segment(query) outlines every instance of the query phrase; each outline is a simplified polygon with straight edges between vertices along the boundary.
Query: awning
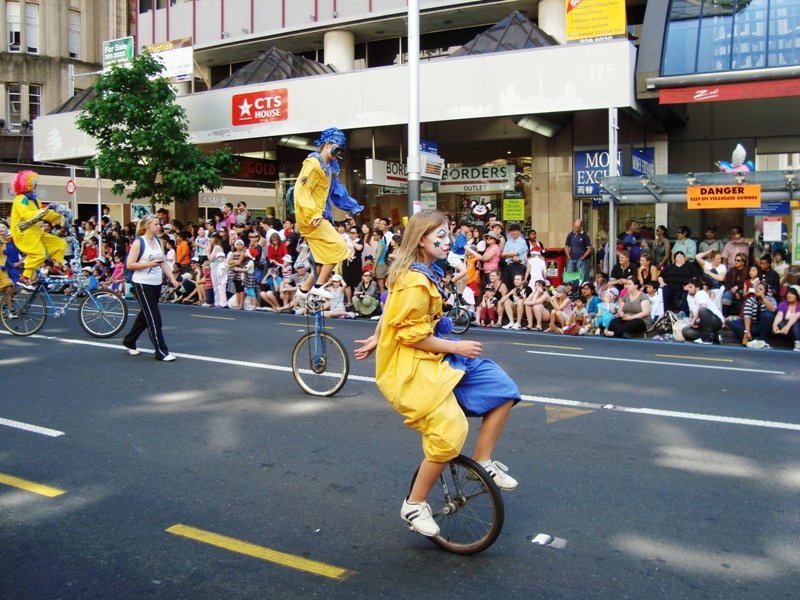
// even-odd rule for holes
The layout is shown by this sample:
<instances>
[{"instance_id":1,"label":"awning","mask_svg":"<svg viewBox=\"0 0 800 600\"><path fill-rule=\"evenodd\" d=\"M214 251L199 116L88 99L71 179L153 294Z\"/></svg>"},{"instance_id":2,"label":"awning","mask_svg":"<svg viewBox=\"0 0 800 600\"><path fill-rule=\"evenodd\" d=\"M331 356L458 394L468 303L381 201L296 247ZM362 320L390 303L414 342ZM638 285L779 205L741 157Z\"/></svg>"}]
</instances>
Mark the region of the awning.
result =
<instances>
[{"instance_id":1,"label":"awning","mask_svg":"<svg viewBox=\"0 0 800 600\"><path fill-rule=\"evenodd\" d=\"M760 184L762 191L762 201L775 202L786 202L794 200L796 194L800 199L800 168L778 171L722 172L606 177L599 179L603 202L613 202L619 204L630 204L659 202L670 203L687 203L687 186L726 186L746 184Z\"/></svg>"}]
</instances>

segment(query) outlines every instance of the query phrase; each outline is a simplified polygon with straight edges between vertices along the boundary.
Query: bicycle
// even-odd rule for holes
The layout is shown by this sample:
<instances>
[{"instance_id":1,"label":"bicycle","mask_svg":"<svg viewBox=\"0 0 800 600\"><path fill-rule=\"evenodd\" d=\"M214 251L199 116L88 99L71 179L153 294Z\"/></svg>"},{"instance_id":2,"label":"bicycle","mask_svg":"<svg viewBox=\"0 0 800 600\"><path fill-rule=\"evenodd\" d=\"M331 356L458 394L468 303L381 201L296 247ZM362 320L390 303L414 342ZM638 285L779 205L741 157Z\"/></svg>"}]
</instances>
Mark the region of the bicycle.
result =
<instances>
[{"instance_id":1,"label":"bicycle","mask_svg":"<svg viewBox=\"0 0 800 600\"><path fill-rule=\"evenodd\" d=\"M336 394L345 385L349 372L349 361L347 353L339 340L325 330L323 313L324 299L309 293L306 299L307 332L295 345L291 358L292 371L296 381L303 391L311 395L327 397ZM312 269L316 268L312 259Z\"/></svg>"},{"instance_id":2,"label":"bicycle","mask_svg":"<svg viewBox=\"0 0 800 600\"><path fill-rule=\"evenodd\" d=\"M86 294L79 307L79 321L82 327L89 335L99 338L107 338L115 335L124 328L128 312L126 303L118 294L110 290L100 289L89 291L89 279L78 270L78 276L67 278L50 278L40 272L39 277L32 290L20 287L7 292L0 301L0 319L4 327L13 335L22 336L33 335L43 327L48 316L59 318L67 312L80 295ZM56 306L47 287L49 285L67 285L73 287L66 303L60 307ZM66 209L57 205L49 205L67 218L67 229L71 218L71 213ZM77 241L72 240L76 256L80 255ZM73 261L73 267L79 267L77 261Z\"/></svg>"},{"instance_id":3,"label":"bicycle","mask_svg":"<svg viewBox=\"0 0 800 600\"><path fill-rule=\"evenodd\" d=\"M466 305L462 304L463 298L459 292L456 285L451 283L445 285L446 289L451 292L451 296L454 300L453 306L443 315L451 319L453 326L452 332L458 334L462 334L467 332L471 323L471 318L469 312L465 307Z\"/></svg>"},{"instance_id":4,"label":"bicycle","mask_svg":"<svg viewBox=\"0 0 800 600\"><path fill-rule=\"evenodd\" d=\"M447 551L462 555L470 555L484 551L496 541L502 530L504 519L504 505L499 488L489 474L474 459L460 455L450 461L429 495L428 501L434 519L440 527L439 535L428 538L436 545ZM413 488L419 469L416 469L409 488L409 494Z\"/></svg>"}]
</instances>

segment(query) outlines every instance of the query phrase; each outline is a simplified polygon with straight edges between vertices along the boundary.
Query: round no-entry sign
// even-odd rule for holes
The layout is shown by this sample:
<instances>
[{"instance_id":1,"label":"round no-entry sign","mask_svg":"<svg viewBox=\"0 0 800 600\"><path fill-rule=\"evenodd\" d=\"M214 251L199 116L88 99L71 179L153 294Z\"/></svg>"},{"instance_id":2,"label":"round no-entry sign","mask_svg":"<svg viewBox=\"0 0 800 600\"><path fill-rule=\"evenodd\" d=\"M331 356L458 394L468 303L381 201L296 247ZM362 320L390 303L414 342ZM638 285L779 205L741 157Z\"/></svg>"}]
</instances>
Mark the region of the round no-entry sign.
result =
<instances>
[{"instance_id":1,"label":"round no-entry sign","mask_svg":"<svg viewBox=\"0 0 800 600\"><path fill-rule=\"evenodd\" d=\"M75 193L76 189L76 185L74 181L70 179L68 181L66 185L66 189L67 193L71 195Z\"/></svg>"}]
</instances>

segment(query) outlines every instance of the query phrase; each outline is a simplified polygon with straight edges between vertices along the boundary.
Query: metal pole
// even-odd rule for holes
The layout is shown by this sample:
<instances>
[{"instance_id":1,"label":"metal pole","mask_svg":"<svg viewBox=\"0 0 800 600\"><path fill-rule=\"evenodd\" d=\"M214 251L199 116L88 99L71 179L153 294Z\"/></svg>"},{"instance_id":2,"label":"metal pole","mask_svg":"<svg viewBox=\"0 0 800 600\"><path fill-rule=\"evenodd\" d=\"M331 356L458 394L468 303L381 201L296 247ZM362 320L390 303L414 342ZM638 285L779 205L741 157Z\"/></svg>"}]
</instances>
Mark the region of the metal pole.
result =
<instances>
[{"instance_id":1,"label":"metal pole","mask_svg":"<svg viewBox=\"0 0 800 600\"><path fill-rule=\"evenodd\" d=\"M414 213L414 204L420 202L420 191L421 187L420 172L420 138L419 129L420 125L419 104L419 51L420 37L419 14L419 0L408 0L408 72L409 76L408 85L409 90L408 103L408 173L408 213L409 219Z\"/></svg>"},{"instance_id":2,"label":"metal pole","mask_svg":"<svg viewBox=\"0 0 800 600\"><path fill-rule=\"evenodd\" d=\"M609 108L608 123L609 149L609 177L618 177L617 161L618 145L618 108ZM608 264L609 274L616 262L616 241L617 237L616 210L615 198L611 197L609 199L609 259Z\"/></svg>"},{"instance_id":3,"label":"metal pole","mask_svg":"<svg viewBox=\"0 0 800 600\"><path fill-rule=\"evenodd\" d=\"M70 205L70 209L73 215L73 220L77 218L77 185L75 191L71 196ZM69 173L70 180L74 182L76 178L76 168L73 166L69 166ZM72 224L70 222L70 227Z\"/></svg>"},{"instance_id":4,"label":"metal pole","mask_svg":"<svg viewBox=\"0 0 800 600\"><path fill-rule=\"evenodd\" d=\"M99 170L95 166L95 175L97 186L97 224L99 255L103 257L104 245L103 233L101 220L102 214L102 204L101 181Z\"/></svg>"}]
</instances>

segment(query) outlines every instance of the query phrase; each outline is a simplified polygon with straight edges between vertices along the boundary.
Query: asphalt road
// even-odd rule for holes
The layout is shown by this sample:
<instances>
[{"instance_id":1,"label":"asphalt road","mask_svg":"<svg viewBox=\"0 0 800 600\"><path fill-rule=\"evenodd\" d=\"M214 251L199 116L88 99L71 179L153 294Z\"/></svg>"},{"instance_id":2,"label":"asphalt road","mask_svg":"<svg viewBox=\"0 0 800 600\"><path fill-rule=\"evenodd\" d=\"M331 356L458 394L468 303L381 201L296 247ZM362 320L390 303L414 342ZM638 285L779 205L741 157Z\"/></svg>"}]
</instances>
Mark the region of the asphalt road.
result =
<instances>
[{"instance_id":1,"label":"asphalt road","mask_svg":"<svg viewBox=\"0 0 800 600\"><path fill-rule=\"evenodd\" d=\"M177 362L157 363L148 352L132 358L121 348L121 337L96 341L80 330L75 313L48 321L38 336L20 339L0 332L0 598L504 598L603 599L800 598L800 414L797 389L800 355L792 352L592 338L474 329L465 335L483 342L484 354L512 373L525 399L513 411L495 455L521 483L517 491L504 493L506 516L502 535L488 551L470 558L447 554L403 526L398 509L421 455L419 435L405 427L374 385L374 359L351 363L351 379L335 398L319 399L303 395L289 371L291 349L306 327L303 317L164 306L165 336ZM333 332L350 350L375 327L371 321L328 320ZM530 541L541 532L559 539L559 547L535 545Z\"/></svg>"}]
</instances>

